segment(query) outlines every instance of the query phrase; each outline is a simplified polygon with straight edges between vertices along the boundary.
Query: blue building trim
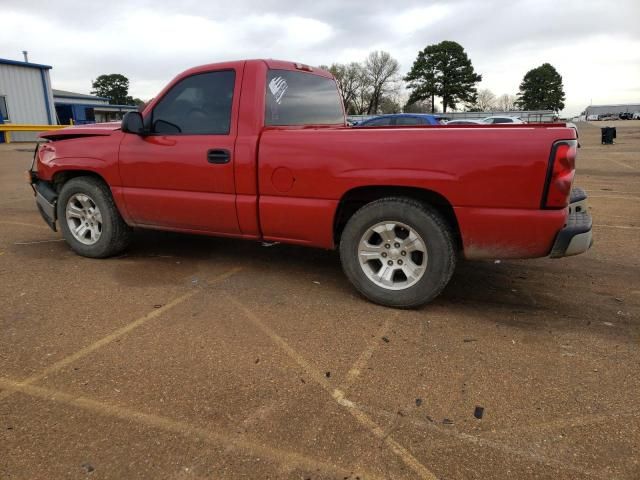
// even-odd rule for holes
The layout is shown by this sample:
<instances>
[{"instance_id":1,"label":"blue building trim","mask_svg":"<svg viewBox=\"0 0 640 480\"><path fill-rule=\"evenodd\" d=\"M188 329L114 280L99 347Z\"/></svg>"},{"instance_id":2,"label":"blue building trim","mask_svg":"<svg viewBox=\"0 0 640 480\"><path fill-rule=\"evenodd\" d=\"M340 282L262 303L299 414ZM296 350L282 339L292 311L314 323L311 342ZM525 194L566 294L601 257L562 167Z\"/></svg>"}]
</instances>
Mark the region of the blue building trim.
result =
<instances>
[{"instance_id":1,"label":"blue building trim","mask_svg":"<svg viewBox=\"0 0 640 480\"><path fill-rule=\"evenodd\" d=\"M91 100L103 100L108 101L109 99L108 97L90 96L83 96L61 95L57 95L53 94L56 99L70 99Z\"/></svg>"},{"instance_id":2,"label":"blue building trim","mask_svg":"<svg viewBox=\"0 0 640 480\"><path fill-rule=\"evenodd\" d=\"M47 116L49 125L52 125L53 123L51 108L49 100L48 90L47 85L45 73L45 69L40 69L44 98L45 103L46 107Z\"/></svg>"},{"instance_id":3,"label":"blue building trim","mask_svg":"<svg viewBox=\"0 0 640 480\"><path fill-rule=\"evenodd\" d=\"M48 65L39 64L12 60L0 58L0 64L4 64L11 65L26 67L44 69L52 69L52 67Z\"/></svg>"},{"instance_id":4,"label":"blue building trim","mask_svg":"<svg viewBox=\"0 0 640 480\"><path fill-rule=\"evenodd\" d=\"M83 104L85 103L80 104L71 102L59 101L54 101L55 105L70 105L75 106L95 108L114 109L135 109L139 108L135 105L130 105L108 104ZM61 97L56 97L59 98Z\"/></svg>"}]
</instances>

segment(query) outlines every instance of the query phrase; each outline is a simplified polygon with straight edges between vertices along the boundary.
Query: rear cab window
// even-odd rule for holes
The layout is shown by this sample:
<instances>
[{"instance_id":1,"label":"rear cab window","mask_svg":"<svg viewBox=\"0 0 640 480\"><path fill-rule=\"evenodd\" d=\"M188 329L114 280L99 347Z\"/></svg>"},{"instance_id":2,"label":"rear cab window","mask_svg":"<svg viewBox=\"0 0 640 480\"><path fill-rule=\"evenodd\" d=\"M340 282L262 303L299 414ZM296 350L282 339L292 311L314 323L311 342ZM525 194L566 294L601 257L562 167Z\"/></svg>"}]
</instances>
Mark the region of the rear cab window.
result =
<instances>
[{"instance_id":1,"label":"rear cab window","mask_svg":"<svg viewBox=\"0 0 640 480\"><path fill-rule=\"evenodd\" d=\"M315 75L311 73L277 69L271 69L267 71L265 114L265 126L330 125L343 125L345 120L341 97L338 91L335 81L331 78Z\"/></svg>"}]
</instances>

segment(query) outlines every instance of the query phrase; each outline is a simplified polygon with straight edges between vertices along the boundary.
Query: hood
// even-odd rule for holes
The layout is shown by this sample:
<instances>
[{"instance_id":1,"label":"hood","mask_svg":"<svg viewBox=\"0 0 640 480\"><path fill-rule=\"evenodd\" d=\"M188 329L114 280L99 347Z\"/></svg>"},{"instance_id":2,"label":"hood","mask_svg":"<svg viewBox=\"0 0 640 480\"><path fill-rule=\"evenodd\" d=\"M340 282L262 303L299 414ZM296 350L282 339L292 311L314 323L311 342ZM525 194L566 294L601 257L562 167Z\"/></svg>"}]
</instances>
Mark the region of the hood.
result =
<instances>
[{"instance_id":1,"label":"hood","mask_svg":"<svg viewBox=\"0 0 640 480\"><path fill-rule=\"evenodd\" d=\"M47 131L39 134L39 137L50 140L58 140L84 137L99 136L107 136L121 129L121 122L109 122L107 123L100 123L72 126L57 130Z\"/></svg>"}]
</instances>

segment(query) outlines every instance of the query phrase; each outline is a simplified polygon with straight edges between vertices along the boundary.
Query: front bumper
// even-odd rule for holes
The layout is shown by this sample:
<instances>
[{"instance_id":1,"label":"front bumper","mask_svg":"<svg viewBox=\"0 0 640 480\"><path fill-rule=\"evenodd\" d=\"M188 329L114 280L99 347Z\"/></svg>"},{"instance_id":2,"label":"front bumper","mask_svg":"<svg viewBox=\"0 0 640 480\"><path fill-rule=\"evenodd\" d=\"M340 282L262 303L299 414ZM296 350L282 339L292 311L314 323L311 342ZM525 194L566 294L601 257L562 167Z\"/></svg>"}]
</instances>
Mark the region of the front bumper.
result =
<instances>
[{"instance_id":1,"label":"front bumper","mask_svg":"<svg viewBox=\"0 0 640 480\"><path fill-rule=\"evenodd\" d=\"M552 258L559 258L576 255L586 252L593 245L592 228L592 219L587 208L587 195L581 188L575 187L572 190L569 208L569 213L565 227L559 231L549 256Z\"/></svg>"},{"instance_id":2,"label":"front bumper","mask_svg":"<svg viewBox=\"0 0 640 480\"><path fill-rule=\"evenodd\" d=\"M49 226L55 231L57 231L56 225L57 215L57 210L56 208L58 195L52 187L50 183L42 181L36 179L32 184L35 194L37 207L42 217Z\"/></svg>"}]
</instances>

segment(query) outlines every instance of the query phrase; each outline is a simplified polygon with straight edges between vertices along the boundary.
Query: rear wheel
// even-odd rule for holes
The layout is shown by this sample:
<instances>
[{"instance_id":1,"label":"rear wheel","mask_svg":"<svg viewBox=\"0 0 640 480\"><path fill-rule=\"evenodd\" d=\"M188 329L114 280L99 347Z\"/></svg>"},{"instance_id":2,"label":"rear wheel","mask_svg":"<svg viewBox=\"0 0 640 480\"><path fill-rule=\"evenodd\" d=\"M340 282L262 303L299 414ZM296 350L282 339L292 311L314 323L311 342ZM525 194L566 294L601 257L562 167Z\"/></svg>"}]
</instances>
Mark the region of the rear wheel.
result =
<instances>
[{"instance_id":1,"label":"rear wheel","mask_svg":"<svg viewBox=\"0 0 640 480\"><path fill-rule=\"evenodd\" d=\"M392 307L411 308L425 304L440 294L452 276L457 261L453 238L448 225L437 212L412 199L402 198L385 198L365 205L350 218L342 234L340 244L340 256L345 273L358 291L373 302Z\"/></svg>"},{"instance_id":2,"label":"rear wheel","mask_svg":"<svg viewBox=\"0 0 640 480\"><path fill-rule=\"evenodd\" d=\"M74 251L83 256L95 258L102 258L111 256L121 252L128 246L131 236L131 229L124 221L120 215L114 203L109 189L103 182L92 177L76 177L65 183L60 192L57 204L57 214L63 237Z\"/></svg>"}]
</instances>

